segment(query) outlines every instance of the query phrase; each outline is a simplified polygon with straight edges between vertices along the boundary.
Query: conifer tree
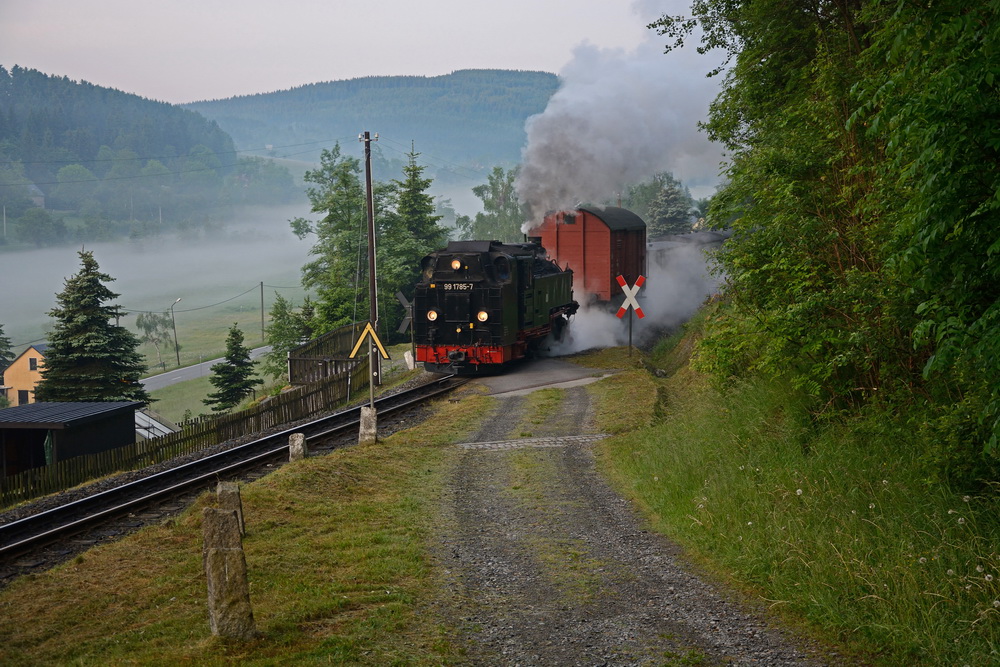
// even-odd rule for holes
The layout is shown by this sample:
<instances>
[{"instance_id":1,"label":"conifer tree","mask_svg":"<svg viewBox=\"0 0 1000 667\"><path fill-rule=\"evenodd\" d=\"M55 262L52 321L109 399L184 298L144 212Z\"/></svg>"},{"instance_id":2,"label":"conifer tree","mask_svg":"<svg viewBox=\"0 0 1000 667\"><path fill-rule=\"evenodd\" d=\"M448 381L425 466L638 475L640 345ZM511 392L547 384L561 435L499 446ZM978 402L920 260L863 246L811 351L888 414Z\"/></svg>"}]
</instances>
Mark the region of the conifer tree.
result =
<instances>
[{"instance_id":1,"label":"conifer tree","mask_svg":"<svg viewBox=\"0 0 1000 667\"><path fill-rule=\"evenodd\" d=\"M218 390L202 401L216 412L227 411L240 403L244 398L253 393L255 387L263 383L262 379L254 378L255 372L254 364L250 357L250 351L244 344L244 335L235 322L228 332L225 360L211 367L212 375L209 382Z\"/></svg>"},{"instance_id":2,"label":"conifer tree","mask_svg":"<svg viewBox=\"0 0 1000 667\"><path fill-rule=\"evenodd\" d=\"M421 256L439 248L445 244L448 232L439 223L442 216L436 215L434 198L427 191L433 179L422 177L425 167L417 163L416 159L420 154L411 148L411 152L407 155L408 163L403 169L405 179L393 181L398 190L397 212L406 231L422 245L419 252Z\"/></svg>"},{"instance_id":3,"label":"conifer tree","mask_svg":"<svg viewBox=\"0 0 1000 667\"><path fill-rule=\"evenodd\" d=\"M10 339L4 334L3 325L0 323L0 377L2 377L3 370L13 361L14 357Z\"/></svg>"},{"instance_id":4,"label":"conifer tree","mask_svg":"<svg viewBox=\"0 0 1000 667\"><path fill-rule=\"evenodd\" d=\"M64 290L56 295L58 306L48 312L57 322L49 337L44 366L41 370L42 379L34 390L37 401L137 401L148 402L152 399L141 384L139 379L147 369L138 350L140 342L130 331L111 320L118 315L118 306L106 304L119 296L104 284L115 279L101 272L92 252L80 251L81 269L78 274L66 280Z\"/></svg>"}]
</instances>

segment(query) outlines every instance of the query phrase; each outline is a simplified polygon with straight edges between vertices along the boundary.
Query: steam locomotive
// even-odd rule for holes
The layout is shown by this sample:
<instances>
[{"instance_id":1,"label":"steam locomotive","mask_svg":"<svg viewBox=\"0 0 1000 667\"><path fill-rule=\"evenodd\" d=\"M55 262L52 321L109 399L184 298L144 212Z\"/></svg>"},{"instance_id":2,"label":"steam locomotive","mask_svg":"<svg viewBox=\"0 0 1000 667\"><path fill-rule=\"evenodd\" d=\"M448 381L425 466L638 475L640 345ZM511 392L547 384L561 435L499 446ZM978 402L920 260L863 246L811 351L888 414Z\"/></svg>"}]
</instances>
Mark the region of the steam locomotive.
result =
<instances>
[{"instance_id":1,"label":"steam locomotive","mask_svg":"<svg viewBox=\"0 0 1000 667\"><path fill-rule=\"evenodd\" d=\"M413 324L417 359L430 372L472 374L500 371L510 362L527 357L550 335L560 340L570 318L580 307L574 298L606 305L623 293L616 276L622 275L630 285L646 270L646 225L638 215L621 207L586 207L550 213L533 229L525 244L505 244L498 241L456 241L424 258L413 302Z\"/></svg>"},{"instance_id":2,"label":"steam locomotive","mask_svg":"<svg viewBox=\"0 0 1000 667\"><path fill-rule=\"evenodd\" d=\"M539 243L504 244L498 241L453 241L444 249L431 253L421 261L421 277L415 288L413 322L417 361L423 362L428 372L478 374L498 371L510 362L527 357L550 334L560 339L570 316L579 308L572 294L573 272L554 263Z\"/></svg>"}]
</instances>

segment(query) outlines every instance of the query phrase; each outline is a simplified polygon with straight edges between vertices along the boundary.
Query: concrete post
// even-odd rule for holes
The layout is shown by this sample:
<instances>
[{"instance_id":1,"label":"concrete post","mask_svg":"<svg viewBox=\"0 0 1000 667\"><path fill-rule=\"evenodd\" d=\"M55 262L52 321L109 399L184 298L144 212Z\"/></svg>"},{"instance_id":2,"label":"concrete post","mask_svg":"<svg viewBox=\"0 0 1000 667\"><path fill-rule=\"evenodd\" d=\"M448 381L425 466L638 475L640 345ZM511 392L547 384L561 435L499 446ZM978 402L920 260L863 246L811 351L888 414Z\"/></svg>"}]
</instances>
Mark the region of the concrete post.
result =
<instances>
[{"instance_id":1,"label":"concrete post","mask_svg":"<svg viewBox=\"0 0 1000 667\"><path fill-rule=\"evenodd\" d=\"M234 511L237 513L240 535L245 535L245 524L240 491L239 484L235 482L219 482L217 486L217 504L220 509L230 511Z\"/></svg>"},{"instance_id":2,"label":"concrete post","mask_svg":"<svg viewBox=\"0 0 1000 667\"><path fill-rule=\"evenodd\" d=\"M204 508L203 513L203 530L204 538L203 561L207 579L209 619L213 635L239 639L250 639L257 634L250 601L246 562L236 512L214 508Z\"/></svg>"},{"instance_id":3,"label":"concrete post","mask_svg":"<svg viewBox=\"0 0 1000 667\"><path fill-rule=\"evenodd\" d=\"M374 444L377 440L377 416L375 407L361 406L360 423L359 444Z\"/></svg>"},{"instance_id":4,"label":"concrete post","mask_svg":"<svg viewBox=\"0 0 1000 667\"><path fill-rule=\"evenodd\" d=\"M305 441L305 437L303 433L294 433L289 438L289 462L296 461L306 458L307 452Z\"/></svg>"}]
</instances>

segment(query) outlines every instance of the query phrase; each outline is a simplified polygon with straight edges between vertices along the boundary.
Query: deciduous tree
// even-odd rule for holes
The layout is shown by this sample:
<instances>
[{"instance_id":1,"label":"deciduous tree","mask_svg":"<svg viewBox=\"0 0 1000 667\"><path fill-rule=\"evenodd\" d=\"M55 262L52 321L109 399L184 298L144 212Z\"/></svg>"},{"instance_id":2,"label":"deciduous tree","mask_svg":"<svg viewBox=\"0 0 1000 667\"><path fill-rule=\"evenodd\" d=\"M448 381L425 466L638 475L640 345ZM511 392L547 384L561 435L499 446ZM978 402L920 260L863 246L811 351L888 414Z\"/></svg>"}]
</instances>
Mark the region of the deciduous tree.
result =
<instances>
[{"instance_id":1,"label":"deciduous tree","mask_svg":"<svg viewBox=\"0 0 1000 667\"><path fill-rule=\"evenodd\" d=\"M314 234L316 239L309 253L315 258L303 267L303 285L317 291L315 326L322 333L352 322L367 320L369 314L367 213L365 190L360 178L361 166L359 159L342 155L339 144L332 149L323 151L320 168L306 173L306 181L316 185L307 190L314 212L324 215L316 223L300 217L291 221L292 229L301 239ZM434 214L433 199L425 192L431 181L422 177L423 168L416 164L416 153L411 153L404 180L387 183L373 182L373 189L380 319L384 331L393 329L402 316L402 309L392 296L398 291L411 292L421 257L443 241L445 234Z\"/></svg>"},{"instance_id":2,"label":"deciduous tree","mask_svg":"<svg viewBox=\"0 0 1000 667\"><path fill-rule=\"evenodd\" d=\"M158 361L157 365L161 368L165 367L160 350L160 346L171 342L172 324L173 320L168 313L141 313L137 316L136 325L141 333L141 340L154 346Z\"/></svg>"},{"instance_id":3,"label":"deciduous tree","mask_svg":"<svg viewBox=\"0 0 1000 667\"><path fill-rule=\"evenodd\" d=\"M465 239L492 240L515 242L523 240L524 235L521 229L528 216L518 197L515 185L518 172L518 167L507 171L496 165L488 177L487 183L474 187L473 192L483 203L483 211L476 214L474 218L462 215L458 221L459 234Z\"/></svg>"},{"instance_id":4,"label":"deciduous tree","mask_svg":"<svg viewBox=\"0 0 1000 667\"><path fill-rule=\"evenodd\" d=\"M272 350L265 355L261 368L262 372L276 378L286 373L288 352L312 338L313 332L312 320L314 312L312 301L307 297L300 310L296 311L293 304L277 293L269 314L270 322L265 329L265 340Z\"/></svg>"}]
</instances>

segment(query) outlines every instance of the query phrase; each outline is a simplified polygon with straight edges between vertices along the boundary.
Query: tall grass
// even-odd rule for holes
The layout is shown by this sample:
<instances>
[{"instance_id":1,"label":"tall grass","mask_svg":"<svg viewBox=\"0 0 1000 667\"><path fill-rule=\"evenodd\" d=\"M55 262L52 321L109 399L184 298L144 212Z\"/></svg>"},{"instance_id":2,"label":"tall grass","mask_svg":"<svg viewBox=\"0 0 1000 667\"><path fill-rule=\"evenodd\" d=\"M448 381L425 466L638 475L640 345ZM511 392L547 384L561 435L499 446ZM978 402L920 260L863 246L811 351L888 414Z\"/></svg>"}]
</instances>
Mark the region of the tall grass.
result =
<instances>
[{"instance_id":1,"label":"tall grass","mask_svg":"<svg viewBox=\"0 0 1000 667\"><path fill-rule=\"evenodd\" d=\"M858 421L816 427L795 406L794 395L779 384L748 382L722 394L684 368L659 386L661 423L608 441L609 464L619 484L645 507L657 526L775 607L806 618L818 628L866 650L887 664L997 664L1000 660L1000 525L995 497L965 497L926 482L914 455L915 437L889 414L874 414ZM648 395L657 383L634 372L636 391Z\"/></svg>"}]
</instances>

